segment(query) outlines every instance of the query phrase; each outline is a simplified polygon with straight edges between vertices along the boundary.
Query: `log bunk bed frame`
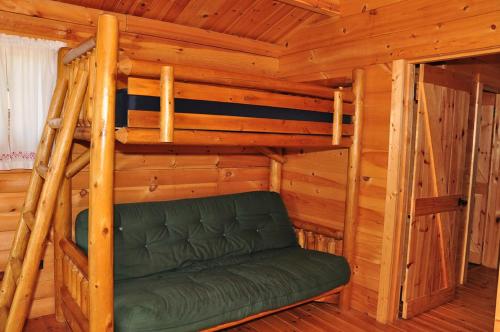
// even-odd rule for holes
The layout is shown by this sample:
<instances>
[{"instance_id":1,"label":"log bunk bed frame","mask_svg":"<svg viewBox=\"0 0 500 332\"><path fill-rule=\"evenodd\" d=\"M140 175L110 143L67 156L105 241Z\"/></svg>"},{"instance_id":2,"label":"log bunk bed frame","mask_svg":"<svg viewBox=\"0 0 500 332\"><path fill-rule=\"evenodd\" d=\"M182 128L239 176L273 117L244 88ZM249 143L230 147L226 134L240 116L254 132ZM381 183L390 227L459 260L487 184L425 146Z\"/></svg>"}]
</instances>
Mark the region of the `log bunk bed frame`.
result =
<instances>
[{"instance_id":1,"label":"log bunk bed frame","mask_svg":"<svg viewBox=\"0 0 500 332\"><path fill-rule=\"evenodd\" d=\"M57 82L36 159L20 221L0 290L0 331L21 331L27 318L42 256L48 238L53 241L55 249L55 279L56 319L66 321L73 331L113 331L113 182L115 139L123 144L149 144L251 146L270 158L270 190L280 192L282 163L286 162L280 148L295 147L333 149L349 148L348 183L346 201L345 227L342 231L303 222L294 222L299 244L303 247L344 256L352 263L359 183L360 142L362 123L364 72L360 69L353 71L353 89L334 89L320 86L184 66L168 66L152 62L137 61L126 57L118 58L118 29L116 17L102 14L99 19L97 36L70 50L60 50ZM173 99L177 97L201 99L265 105L333 113L333 122L327 123L276 119L246 118L218 115L175 113ZM77 247L72 238L71 178L89 164L89 248L88 257ZM128 127L115 129L116 74L128 77L128 93L160 97L160 112L128 110ZM283 308L264 312L236 321L213 327L211 331L227 328L284 309L312 301L330 301L340 293L340 308L349 308L350 288L348 284L311 299ZM73 160L69 158L74 140L86 141L90 149ZM347 115L351 122L344 125L342 119Z\"/></svg>"}]
</instances>

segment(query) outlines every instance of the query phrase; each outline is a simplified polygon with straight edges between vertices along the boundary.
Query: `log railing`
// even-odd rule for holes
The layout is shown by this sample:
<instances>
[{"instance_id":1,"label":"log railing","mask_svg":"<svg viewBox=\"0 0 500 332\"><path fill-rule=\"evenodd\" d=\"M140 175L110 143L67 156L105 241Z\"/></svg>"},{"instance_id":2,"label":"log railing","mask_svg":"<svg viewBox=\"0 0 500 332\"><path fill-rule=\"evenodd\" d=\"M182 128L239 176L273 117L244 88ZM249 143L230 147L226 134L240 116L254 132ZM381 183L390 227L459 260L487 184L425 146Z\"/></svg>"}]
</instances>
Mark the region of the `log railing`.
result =
<instances>
[{"instance_id":1,"label":"log railing","mask_svg":"<svg viewBox=\"0 0 500 332\"><path fill-rule=\"evenodd\" d=\"M67 322L73 331L80 331L84 332L89 331L89 283L88 278L77 266L70 256L65 256L63 260L63 283L60 290L61 294L62 310Z\"/></svg>"},{"instance_id":2,"label":"log railing","mask_svg":"<svg viewBox=\"0 0 500 332\"><path fill-rule=\"evenodd\" d=\"M305 249L314 250L342 256L343 240L343 232L334 230L316 225L305 223L295 222L294 227L298 242L301 247Z\"/></svg>"},{"instance_id":3,"label":"log railing","mask_svg":"<svg viewBox=\"0 0 500 332\"><path fill-rule=\"evenodd\" d=\"M350 146L353 126L350 122L343 125L343 116L352 116L354 111L352 91L294 82L178 65L164 65L153 62L132 60L123 56L118 68L122 74L129 75L127 85L129 94L160 97L160 112L130 110L127 128L118 129L116 137L119 141L126 144L141 143L174 143L185 145L192 144L186 138L186 131L206 130L219 135L215 140L221 143L224 139L223 135L237 136L243 137L243 141L251 142L256 135L267 136L263 141L276 146L281 145L271 142L278 136L273 134L293 134L306 135L316 139L312 145L344 147ZM179 98L223 102L238 103L333 113L332 124L305 121L266 119L250 119L241 117L199 114L179 114L174 116L174 96ZM203 143L203 139L197 132L194 144ZM302 141L299 146L310 145Z\"/></svg>"}]
</instances>

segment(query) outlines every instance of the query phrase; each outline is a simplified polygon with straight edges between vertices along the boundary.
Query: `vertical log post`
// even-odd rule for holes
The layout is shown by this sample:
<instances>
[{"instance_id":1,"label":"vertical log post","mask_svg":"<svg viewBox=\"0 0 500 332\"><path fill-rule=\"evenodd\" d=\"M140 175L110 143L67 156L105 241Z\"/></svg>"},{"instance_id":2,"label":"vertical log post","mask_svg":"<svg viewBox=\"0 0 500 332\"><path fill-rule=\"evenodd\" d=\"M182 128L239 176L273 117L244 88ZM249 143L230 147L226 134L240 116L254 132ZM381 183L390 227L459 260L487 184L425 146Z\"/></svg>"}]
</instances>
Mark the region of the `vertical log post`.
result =
<instances>
[{"instance_id":1,"label":"vertical log post","mask_svg":"<svg viewBox=\"0 0 500 332\"><path fill-rule=\"evenodd\" d=\"M8 262L23 261L30 232L25 217L28 213L34 214L35 213L44 179L33 169L30 180L26 193L27 193L21 213L21 219L15 235ZM10 262L5 267L4 275L0 289L0 331L3 331L7 321L8 310L14 297L15 285L18 275L15 275ZM61 49L59 53L59 66L57 82L48 112L47 119L51 119L60 117L68 87L68 80L63 70L62 59L67 51L67 49ZM39 165L47 165L52 148L55 135L55 132L47 123L44 128L34 161L34 169Z\"/></svg>"},{"instance_id":2,"label":"vertical log post","mask_svg":"<svg viewBox=\"0 0 500 332\"><path fill-rule=\"evenodd\" d=\"M89 186L90 188L89 207L89 315L90 332L114 332L113 303L113 184L114 150L115 110L116 78L118 45L118 24L115 16L104 14L99 17L98 26L96 52L96 80L94 94L94 106L92 119Z\"/></svg>"},{"instance_id":3,"label":"vertical log post","mask_svg":"<svg viewBox=\"0 0 500 332\"><path fill-rule=\"evenodd\" d=\"M280 193L281 189L282 169L282 164L278 161L274 159L270 159L270 173L269 190L275 192Z\"/></svg>"},{"instance_id":4,"label":"vertical log post","mask_svg":"<svg viewBox=\"0 0 500 332\"><path fill-rule=\"evenodd\" d=\"M341 143L342 135L343 109L343 95L342 91L334 91L334 104L333 117L332 140L332 145L338 145Z\"/></svg>"},{"instance_id":5,"label":"vertical log post","mask_svg":"<svg viewBox=\"0 0 500 332\"><path fill-rule=\"evenodd\" d=\"M71 229L72 225L71 220L72 207L71 194L71 180L65 177L61 185L58 195L56 209L54 217L54 265L55 307L56 320L60 322L64 322L64 315L62 309L62 304L61 289L64 285L63 280L63 264L64 254L60 246L61 239L69 239L71 235Z\"/></svg>"},{"instance_id":6,"label":"vertical log post","mask_svg":"<svg viewBox=\"0 0 500 332\"><path fill-rule=\"evenodd\" d=\"M174 70L172 66L165 66L161 68L160 88L161 92L160 113L160 141L169 143L173 142L174 136Z\"/></svg>"},{"instance_id":7,"label":"vertical log post","mask_svg":"<svg viewBox=\"0 0 500 332\"><path fill-rule=\"evenodd\" d=\"M355 69L353 72L353 90L355 97L354 103L355 109L355 113L353 117L354 129L353 141L349 151L348 182L346 200L345 223L344 229L343 254L346 258L351 266L353 265L355 238L355 234L357 226L358 202L360 169L361 147L363 120L364 96L365 75L363 69ZM341 310L349 310L351 302L352 288L352 281L344 289L341 294L340 303Z\"/></svg>"}]
</instances>

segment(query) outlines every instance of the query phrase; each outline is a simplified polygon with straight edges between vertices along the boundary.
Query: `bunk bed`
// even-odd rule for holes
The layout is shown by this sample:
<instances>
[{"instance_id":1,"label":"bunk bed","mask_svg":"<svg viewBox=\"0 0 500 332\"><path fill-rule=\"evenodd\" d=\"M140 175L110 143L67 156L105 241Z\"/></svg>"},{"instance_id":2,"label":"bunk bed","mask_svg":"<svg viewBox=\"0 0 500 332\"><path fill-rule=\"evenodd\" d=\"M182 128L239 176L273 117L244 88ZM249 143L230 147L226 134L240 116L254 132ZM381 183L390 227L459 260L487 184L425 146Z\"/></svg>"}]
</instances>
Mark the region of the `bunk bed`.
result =
<instances>
[{"instance_id":1,"label":"bunk bed","mask_svg":"<svg viewBox=\"0 0 500 332\"><path fill-rule=\"evenodd\" d=\"M270 191L280 192L282 164L287 161L281 149L291 147L306 147L328 149L349 148L349 159L345 225L342 231L303 222L293 224L300 247L344 256L348 262L352 262L359 176L360 140L362 124L363 94L363 70L354 70L352 89L333 89L327 87L220 71L136 60L123 55L118 56L118 33L116 17L102 14L99 19L97 35L72 49L60 51L58 79L36 160L21 218L0 291L0 330L21 331L28 314L40 260L50 229L53 225L55 268L56 318L67 322L73 331L113 331L114 317L113 239L114 235L113 176L115 141L123 145L178 145L251 146L270 158ZM71 202L71 178L88 165L90 174L89 179L88 239L78 246L72 237ZM351 287L347 284L317 296L214 326L208 330L219 330L252 319L310 301L333 302L340 291L340 308L349 308ZM73 160L69 156L74 140L88 142L89 149Z\"/></svg>"},{"instance_id":2,"label":"bunk bed","mask_svg":"<svg viewBox=\"0 0 500 332\"><path fill-rule=\"evenodd\" d=\"M178 145L235 145L285 147L292 146L309 147L350 146L353 133L352 117L354 113L353 96L349 91L335 90L330 88L261 77L179 65L174 66L148 61L134 60L122 55L118 63L118 71L122 88L117 91L115 113L116 140L124 144L153 144L168 143ZM75 133L77 137L89 141L91 109L86 107L80 115L80 126ZM72 68L79 68L79 59L72 60L71 54L66 61L71 61Z\"/></svg>"}]
</instances>

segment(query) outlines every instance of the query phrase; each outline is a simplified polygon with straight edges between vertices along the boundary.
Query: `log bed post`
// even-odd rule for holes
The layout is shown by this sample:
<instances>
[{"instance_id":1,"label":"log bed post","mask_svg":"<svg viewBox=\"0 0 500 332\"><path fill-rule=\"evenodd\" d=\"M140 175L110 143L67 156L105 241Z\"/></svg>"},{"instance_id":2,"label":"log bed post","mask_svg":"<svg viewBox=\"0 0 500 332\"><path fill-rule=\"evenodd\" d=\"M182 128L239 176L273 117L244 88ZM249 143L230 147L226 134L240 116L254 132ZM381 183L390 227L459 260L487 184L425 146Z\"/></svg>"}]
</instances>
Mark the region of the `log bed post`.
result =
<instances>
[{"instance_id":1,"label":"log bed post","mask_svg":"<svg viewBox=\"0 0 500 332\"><path fill-rule=\"evenodd\" d=\"M172 143L174 139L174 71L173 66L164 66L161 68L160 87L161 92L160 105L160 141L165 142Z\"/></svg>"},{"instance_id":2,"label":"log bed post","mask_svg":"<svg viewBox=\"0 0 500 332\"><path fill-rule=\"evenodd\" d=\"M270 159L270 173L269 190L274 192L279 193L281 192L281 188L282 168L282 163L279 162L274 159Z\"/></svg>"},{"instance_id":3,"label":"log bed post","mask_svg":"<svg viewBox=\"0 0 500 332\"><path fill-rule=\"evenodd\" d=\"M269 191L280 193L281 191L282 170L282 166L286 161L286 160L281 151L275 151L267 147L258 147L257 150L269 158L270 158L270 163L269 186Z\"/></svg>"},{"instance_id":4,"label":"log bed post","mask_svg":"<svg viewBox=\"0 0 500 332\"><path fill-rule=\"evenodd\" d=\"M336 90L334 93L334 104L333 117L332 140L332 145L340 145L342 138L342 133L343 111L343 92L340 90Z\"/></svg>"},{"instance_id":5,"label":"log bed post","mask_svg":"<svg viewBox=\"0 0 500 332\"><path fill-rule=\"evenodd\" d=\"M89 271L89 332L114 332L113 301L113 180L114 158L115 104L118 41L118 30L117 17L110 15L100 15L98 23L96 54L96 63L97 69L94 96L94 111L91 131L90 166L89 185L90 189L89 210L89 247L88 251Z\"/></svg>"},{"instance_id":6,"label":"log bed post","mask_svg":"<svg viewBox=\"0 0 500 332\"><path fill-rule=\"evenodd\" d=\"M364 93L365 77L363 69L355 69L353 72L353 88L355 113L353 117L354 127L354 132L352 145L349 149L348 184L347 190L344 232L343 251L343 255L348 261L351 267L353 265L355 238L355 234L357 226L358 202L360 169L361 147L363 120L364 98ZM340 302L340 306L341 310L349 310L351 302L352 288L352 280L344 289L341 295Z\"/></svg>"}]
</instances>

